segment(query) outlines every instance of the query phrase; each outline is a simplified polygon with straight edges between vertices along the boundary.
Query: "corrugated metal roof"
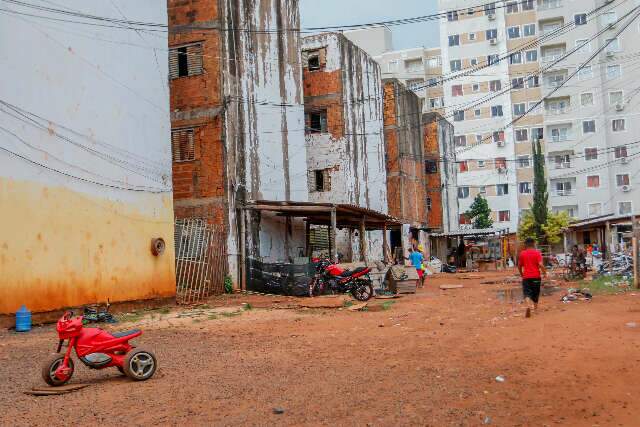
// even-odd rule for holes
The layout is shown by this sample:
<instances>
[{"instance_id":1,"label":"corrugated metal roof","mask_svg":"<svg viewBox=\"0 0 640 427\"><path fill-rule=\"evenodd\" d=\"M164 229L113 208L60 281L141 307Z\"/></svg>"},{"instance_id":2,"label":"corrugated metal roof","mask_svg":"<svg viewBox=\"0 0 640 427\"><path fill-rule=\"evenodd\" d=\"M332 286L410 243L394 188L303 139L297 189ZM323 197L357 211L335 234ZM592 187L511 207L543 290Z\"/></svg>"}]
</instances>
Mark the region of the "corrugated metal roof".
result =
<instances>
[{"instance_id":1,"label":"corrugated metal roof","mask_svg":"<svg viewBox=\"0 0 640 427\"><path fill-rule=\"evenodd\" d=\"M508 233L509 229L488 228L490 229L474 229L458 230L450 232L442 233L436 233L431 235L431 237L448 237L471 236L487 236Z\"/></svg>"}]
</instances>

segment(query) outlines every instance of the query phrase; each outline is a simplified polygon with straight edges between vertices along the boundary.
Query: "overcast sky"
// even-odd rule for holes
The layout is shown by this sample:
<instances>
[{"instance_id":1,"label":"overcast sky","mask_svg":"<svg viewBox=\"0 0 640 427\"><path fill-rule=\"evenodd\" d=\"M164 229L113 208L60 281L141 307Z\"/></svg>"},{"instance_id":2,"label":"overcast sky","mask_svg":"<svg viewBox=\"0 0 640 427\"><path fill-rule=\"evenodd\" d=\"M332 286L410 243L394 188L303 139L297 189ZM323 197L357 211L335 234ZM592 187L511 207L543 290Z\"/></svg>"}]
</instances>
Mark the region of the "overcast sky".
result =
<instances>
[{"instance_id":1,"label":"overcast sky","mask_svg":"<svg viewBox=\"0 0 640 427\"><path fill-rule=\"evenodd\" d=\"M437 12L437 0L321 0L300 0L300 10L303 27L314 27L365 23L426 15ZM424 46L433 47L438 45L439 34L438 21L433 21L428 23L410 24L392 27L394 42L394 50Z\"/></svg>"}]
</instances>

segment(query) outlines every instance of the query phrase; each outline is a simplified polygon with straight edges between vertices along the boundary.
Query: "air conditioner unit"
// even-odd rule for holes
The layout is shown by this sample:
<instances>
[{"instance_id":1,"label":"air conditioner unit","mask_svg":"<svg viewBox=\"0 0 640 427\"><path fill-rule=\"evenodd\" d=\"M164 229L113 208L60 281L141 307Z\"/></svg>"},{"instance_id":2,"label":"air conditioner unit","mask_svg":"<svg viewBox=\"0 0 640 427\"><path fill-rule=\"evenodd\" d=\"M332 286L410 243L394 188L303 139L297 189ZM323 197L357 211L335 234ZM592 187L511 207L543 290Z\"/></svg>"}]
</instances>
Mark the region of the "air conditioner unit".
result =
<instances>
[{"instance_id":1,"label":"air conditioner unit","mask_svg":"<svg viewBox=\"0 0 640 427\"><path fill-rule=\"evenodd\" d=\"M624 192L630 192L632 189L633 188L629 185L626 185L622 186L621 190Z\"/></svg>"},{"instance_id":2,"label":"air conditioner unit","mask_svg":"<svg viewBox=\"0 0 640 427\"><path fill-rule=\"evenodd\" d=\"M618 103L615 107L616 111L620 112L624 110L624 104Z\"/></svg>"},{"instance_id":3,"label":"air conditioner unit","mask_svg":"<svg viewBox=\"0 0 640 427\"><path fill-rule=\"evenodd\" d=\"M492 21L496 19L496 18L495 14L491 13L487 15L488 20Z\"/></svg>"},{"instance_id":4,"label":"air conditioner unit","mask_svg":"<svg viewBox=\"0 0 640 427\"><path fill-rule=\"evenodd\" d=\"M501 140L500 140L497 142L497 146L500 147L504 147L506 146L506 142Z\"/></svg>"},{"instance_id":5,"label":"air conditioner unit","mask_svg":"<svg viewBox=\"0 0 640 427\"><path fill-rule=\"evenodd\" d=\"M503 174L507 173L507 168L503 167L499 167L497 170L499 174Z\"/></svg>"},{"instance_id":6,"label":"air conditioner unit","mask_svg":"<svg viewBox=\"0 0 640 427\"><path fill-rule=\"evenodd\" d=\"M608 51L607 50L606 55L609 58L613 58L615 56L615 52L613 51Z\"/></svg>"},{"instance_id":7,"label":"air conditioner unit","mask_svg":"<svg viewBox=\"0 0 640 427\"><path fill-rule=\"evenodd\" d=\"M628 164L629 160L627 157L623 157L620 159L620 163L623 164Z\"/></svg>"},{"instance_id":8,"label":"air conditioner unit","mask_svg":"<svg viewBox=\"0 0 640 427\"><path fill-rule=\"evenodd\" d=\"M489 40L490 44L490 45L495 46L497 45L497 39L493 38Z\"/></svg>"}]
</instances>

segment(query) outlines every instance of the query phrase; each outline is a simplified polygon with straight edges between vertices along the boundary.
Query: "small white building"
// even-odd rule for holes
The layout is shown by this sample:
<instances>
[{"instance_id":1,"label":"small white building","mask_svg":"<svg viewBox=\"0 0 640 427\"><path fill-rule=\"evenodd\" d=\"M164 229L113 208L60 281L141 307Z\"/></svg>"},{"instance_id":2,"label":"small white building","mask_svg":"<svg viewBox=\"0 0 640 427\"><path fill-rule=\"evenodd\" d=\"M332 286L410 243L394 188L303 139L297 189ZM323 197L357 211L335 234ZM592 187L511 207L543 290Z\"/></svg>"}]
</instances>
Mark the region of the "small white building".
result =
<instances>
[{"instance_id":1,"label":"small white building","mask_svg":"<svg viewBox=\"0 0 640 427\"><path fill-rule=\"evenodd\" d=\"M104 26L55 21L60 19L96 23L93 19L71 18L67 15L7 3L1 6L13 12L0 14L0 200L2 215L0 226L0 314L14 313L22 304L38 312L109 300L113 302L172 296L175 292L169 105L167 69L167 32L134 31L118 24ZM54 7L107 18L167 24L167 3L161 0L93 2L77 0L59 0ZM151 249L154 239L163 239L165 251L155 256Z\"/></svg>"}]
</instances>

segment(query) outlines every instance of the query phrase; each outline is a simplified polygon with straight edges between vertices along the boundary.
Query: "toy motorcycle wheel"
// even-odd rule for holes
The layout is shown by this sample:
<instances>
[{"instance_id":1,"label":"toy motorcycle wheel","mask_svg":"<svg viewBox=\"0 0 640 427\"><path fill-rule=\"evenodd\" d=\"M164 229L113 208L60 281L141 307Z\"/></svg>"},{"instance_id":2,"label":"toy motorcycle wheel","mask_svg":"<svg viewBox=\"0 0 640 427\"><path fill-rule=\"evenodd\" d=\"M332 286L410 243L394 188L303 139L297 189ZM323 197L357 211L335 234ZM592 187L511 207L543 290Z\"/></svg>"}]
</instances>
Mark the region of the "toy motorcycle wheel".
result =
<instances>
[{"instance_id":1,"label":"toy motorcycle wheel","mask_svg":"<svg viewBox=\"0 0 640 427\"><path fill-rule=\"evenodd\" d=\"M123 367L124 373L130 378L136 381L143 381L147 380L153 376L157 368L157 362L154 354L148 350L137 348L128 353L124 360Z\"/></svg>"},{"instance_id":2,"label":"toy motorcycle wheel","mask_svg":"<svg viewBox=\"0 0 640 427\"><path fill-rule=\"evenodd\" d=\"M356 300L364 302L370 300L373 295L373 288L370 282L361 281L357 283L355 287L351 292L353 296Z\"/></svg>"},{"instance_id":3,"label":"toy motorcycle wheel","mask_svg":"<svg viewBox=\"0 0 640 427\"><path fill-rule=\"evenodd\" d=\"M68 364L70 369L70 373L66 379L64 380L59 379L55 374L56 370L61 366L64 360L64 354L56 354L50 358L47 362L43 364L41 374L42 372L42 377L47 384L54 387L58 387L63 385L68 382L71 378L74 372L74 366L73 361L70 357Z\"/></svg>"}]
</instances>

